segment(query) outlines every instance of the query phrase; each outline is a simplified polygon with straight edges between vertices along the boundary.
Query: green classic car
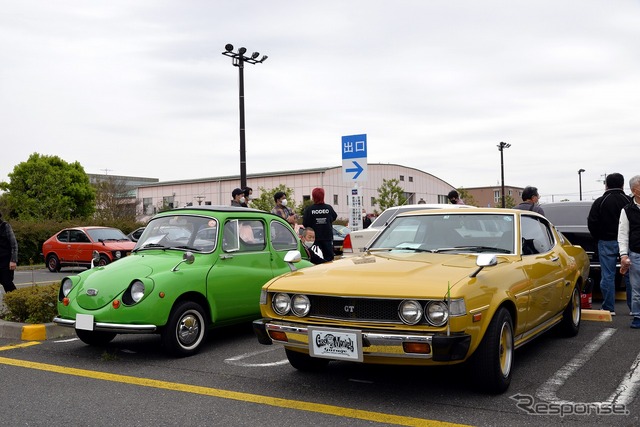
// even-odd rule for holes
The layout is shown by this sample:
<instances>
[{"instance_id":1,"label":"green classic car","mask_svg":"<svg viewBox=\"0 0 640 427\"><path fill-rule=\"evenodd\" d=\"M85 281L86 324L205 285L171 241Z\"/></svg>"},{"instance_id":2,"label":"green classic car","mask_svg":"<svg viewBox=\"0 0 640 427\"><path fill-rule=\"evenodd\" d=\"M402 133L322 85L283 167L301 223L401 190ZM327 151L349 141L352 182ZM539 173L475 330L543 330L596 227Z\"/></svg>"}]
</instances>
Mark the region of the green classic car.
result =
<instances>
[{"instance_id":1,"label":"green classic car","mask_svg":"<svg viewBox=\"0 0 640 427\"><path fill-rule=\"evenodd\" d=\"M58 299L58 316L53 319L56 324L75 328L78 338L90 345L105 345L118 334L159 333L166 349L175 356L186 356L196 353L204 342L208 329L257 319L260 315L259 300L261 287L273 277L313 265L306 259L301 259L301 253L305 254L300 241L286 221L270 213L247 208L198 206L165 211L157 215L149 222L131 254L117 263L93 268L74 276L69 276L62 279Z\"/></svg>"}]
</instances>

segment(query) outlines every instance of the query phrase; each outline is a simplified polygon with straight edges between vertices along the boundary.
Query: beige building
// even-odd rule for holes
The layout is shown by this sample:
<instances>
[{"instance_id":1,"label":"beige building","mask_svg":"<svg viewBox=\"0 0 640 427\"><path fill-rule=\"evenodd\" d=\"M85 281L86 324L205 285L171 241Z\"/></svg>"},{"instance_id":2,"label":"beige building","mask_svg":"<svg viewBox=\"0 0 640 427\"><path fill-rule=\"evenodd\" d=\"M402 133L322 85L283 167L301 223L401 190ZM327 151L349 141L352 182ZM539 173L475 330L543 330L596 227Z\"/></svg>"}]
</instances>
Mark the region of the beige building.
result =
<instances>
[{"instance_id":1,"label":"beige building","mask_svg":"<svg viewBox=\"0 0 640 427\"><path fill-rule=\"evenodd\" d=\"M240 186L239 175L142 184L137 189L138 209L141 219L146 219L163 207L181 207L193 205L230 205L232 190ZM349 201L354 182L343 182L342 166L333 167L252 174L247 174L247 185L253 189L253 196L258 198L260 187L269 190L282 184L294 191L286 196L294 199L297 205L311 198L311 191L316 187L322 187L325 191L325 202L332 205L340 218L348 219L350 210ZM404 190L409 203L417 203L421 199L428 203L447 203L446 195L454 186L426 172L413 168L392 164L376 164L368 163L367 168L368 181L358 183L362 206L371 213L381 210L373 203L378 194L377 189L383 185L383 179L397 179Z\"/></svg>"},{"instance_id":2,"label":"beige building","mask_svg":"<svg viewBox=\"0 0 640 427\"><path fill-rule=\"evenodd\" d=\"M502 185L496 185L496 186L464 188L473 198L477 207L502 207L501 199ZM524 188L519 187L507 186L505 184L505 189L506 201L510 196L516 206L522 201L522 192Z\"/></svg>"}]
</instances>

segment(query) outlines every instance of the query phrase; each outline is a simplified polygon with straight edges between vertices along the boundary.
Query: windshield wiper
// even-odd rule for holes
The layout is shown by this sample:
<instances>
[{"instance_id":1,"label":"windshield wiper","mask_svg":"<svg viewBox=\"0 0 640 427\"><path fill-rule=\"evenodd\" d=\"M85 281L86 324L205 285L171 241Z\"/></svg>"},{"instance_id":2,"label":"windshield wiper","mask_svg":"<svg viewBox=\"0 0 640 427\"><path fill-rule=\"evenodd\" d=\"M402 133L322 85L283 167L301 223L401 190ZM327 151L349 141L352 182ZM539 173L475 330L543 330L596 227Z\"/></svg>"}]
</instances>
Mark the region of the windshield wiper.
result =
<instances>
[{"instance_id":1,"label":"windshield wiper","mask_svg":"<svg viewBox=\"0 0 640 427\"><path fill-rule=\"evenodd\" d=\"M202 249L200 249L185 245L180 245L182 246L173 246L169 249L183 249L195 251L199 251Z\"/></svg>"},{"instance_id":2,"label":"windshield wiper","mask_svg":"<svg viewBox=\"0 0 640 427\"><path fill-rule=\"evenodd\" d=\"M463 250L467 250L479 252L490 252L507 253L511 253L511 251L503 248L499 248L487 246L458 246L454 247L433 249L432 252L437 253L442 252Z\"/></svg>"},{"instance_id":3,"label":"windshield wiper","mask_svg":"<svg viewBox=\"0 0 640 427\"><path fill-rule=\"evenodd\" d=\"M156 243L148 243L139 248L135 249L135 251L141 250L144 249L167 249L164 245Z\"/></svg>"},{"instance_id":4,"label":"windshield wiper","mask_svg":"<svg viewBox=\"0 0 640 427\"><path fill-rule=\"evenodd\" d=\"M428 250L421 248L412 247L406 246L408 247L396 247L392 249L395 250L409 250L417 252L430 252L430 250Z\"/></svg>"}]
</instances>

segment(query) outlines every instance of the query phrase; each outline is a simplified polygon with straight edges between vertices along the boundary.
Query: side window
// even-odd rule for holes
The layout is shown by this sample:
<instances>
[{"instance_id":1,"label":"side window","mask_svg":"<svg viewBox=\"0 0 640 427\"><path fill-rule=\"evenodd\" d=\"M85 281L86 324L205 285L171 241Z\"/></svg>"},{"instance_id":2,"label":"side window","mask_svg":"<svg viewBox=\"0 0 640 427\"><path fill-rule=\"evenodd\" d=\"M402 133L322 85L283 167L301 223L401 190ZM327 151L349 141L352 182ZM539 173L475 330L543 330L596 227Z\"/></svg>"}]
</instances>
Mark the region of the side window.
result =
<instances>
[{"instance_id":1,"label":"side window","mask_svg":"<svg viewBox=\"0 0 640 427\"><path fill-rule=\"evenodd\" d=\"M242 252L259 251L264 250L265 246L264 233L264 224L259 220L229 220L224 224L223 239L223 250L227 252L237 251Z\"/></svg>"},{"instance_id":2,"label":"side window","mask_svg":"<svg viewBox=\"0 0 640 427\"><path fill-rule=\"evenodd\" d=\"M58 234L57 239L58 241L63 242L69 242L69 232L70 231L66 230Z\"/></svg>"},{"instance_id":3,"label":"side window","mask_svg":"<svg viewBox=\"0 0 640 427\"><path fill-rule=\"evenodd\" d=\"M553 239L548 225L540 220L540 219L528 216L521 216L522 240L522 251L523 255L529 255L549 252L553 246Z\"/></svg>"},{"instance_id":4,"label":"side window","mask_svg":"<svg viewBox=\"0 0 640 427\"><path fill-rule=\"evenodd\" d=\"M271 221L271 231L272 245L275 250L298 250L298 239L290 228L284 225L277 221Z\"/></svg>"}]
</instances>

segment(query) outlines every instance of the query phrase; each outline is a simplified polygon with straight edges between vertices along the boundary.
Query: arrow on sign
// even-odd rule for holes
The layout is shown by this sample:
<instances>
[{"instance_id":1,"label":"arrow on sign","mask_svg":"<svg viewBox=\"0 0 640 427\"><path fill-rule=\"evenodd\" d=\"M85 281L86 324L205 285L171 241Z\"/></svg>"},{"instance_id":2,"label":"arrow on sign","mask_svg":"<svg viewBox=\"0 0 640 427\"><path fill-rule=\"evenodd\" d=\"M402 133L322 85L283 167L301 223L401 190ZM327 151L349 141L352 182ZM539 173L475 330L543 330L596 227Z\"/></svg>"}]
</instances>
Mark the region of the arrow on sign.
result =
<instances>
[{"instance_id":1,"label":"arrow on sign","mask_svg":"<svg viewBox=\"0 0 640 427\"><path fill-rule=\"evenodd\" d=\"M357 167L353 168L350 168L346 169L347 174L348 173L352 173L355 172L355 174L353 177L354 180L358 178L358 176L362 173L364 169L363 168L358 162L354 161L351 162Z\"/></svg>"}]
</instances>

